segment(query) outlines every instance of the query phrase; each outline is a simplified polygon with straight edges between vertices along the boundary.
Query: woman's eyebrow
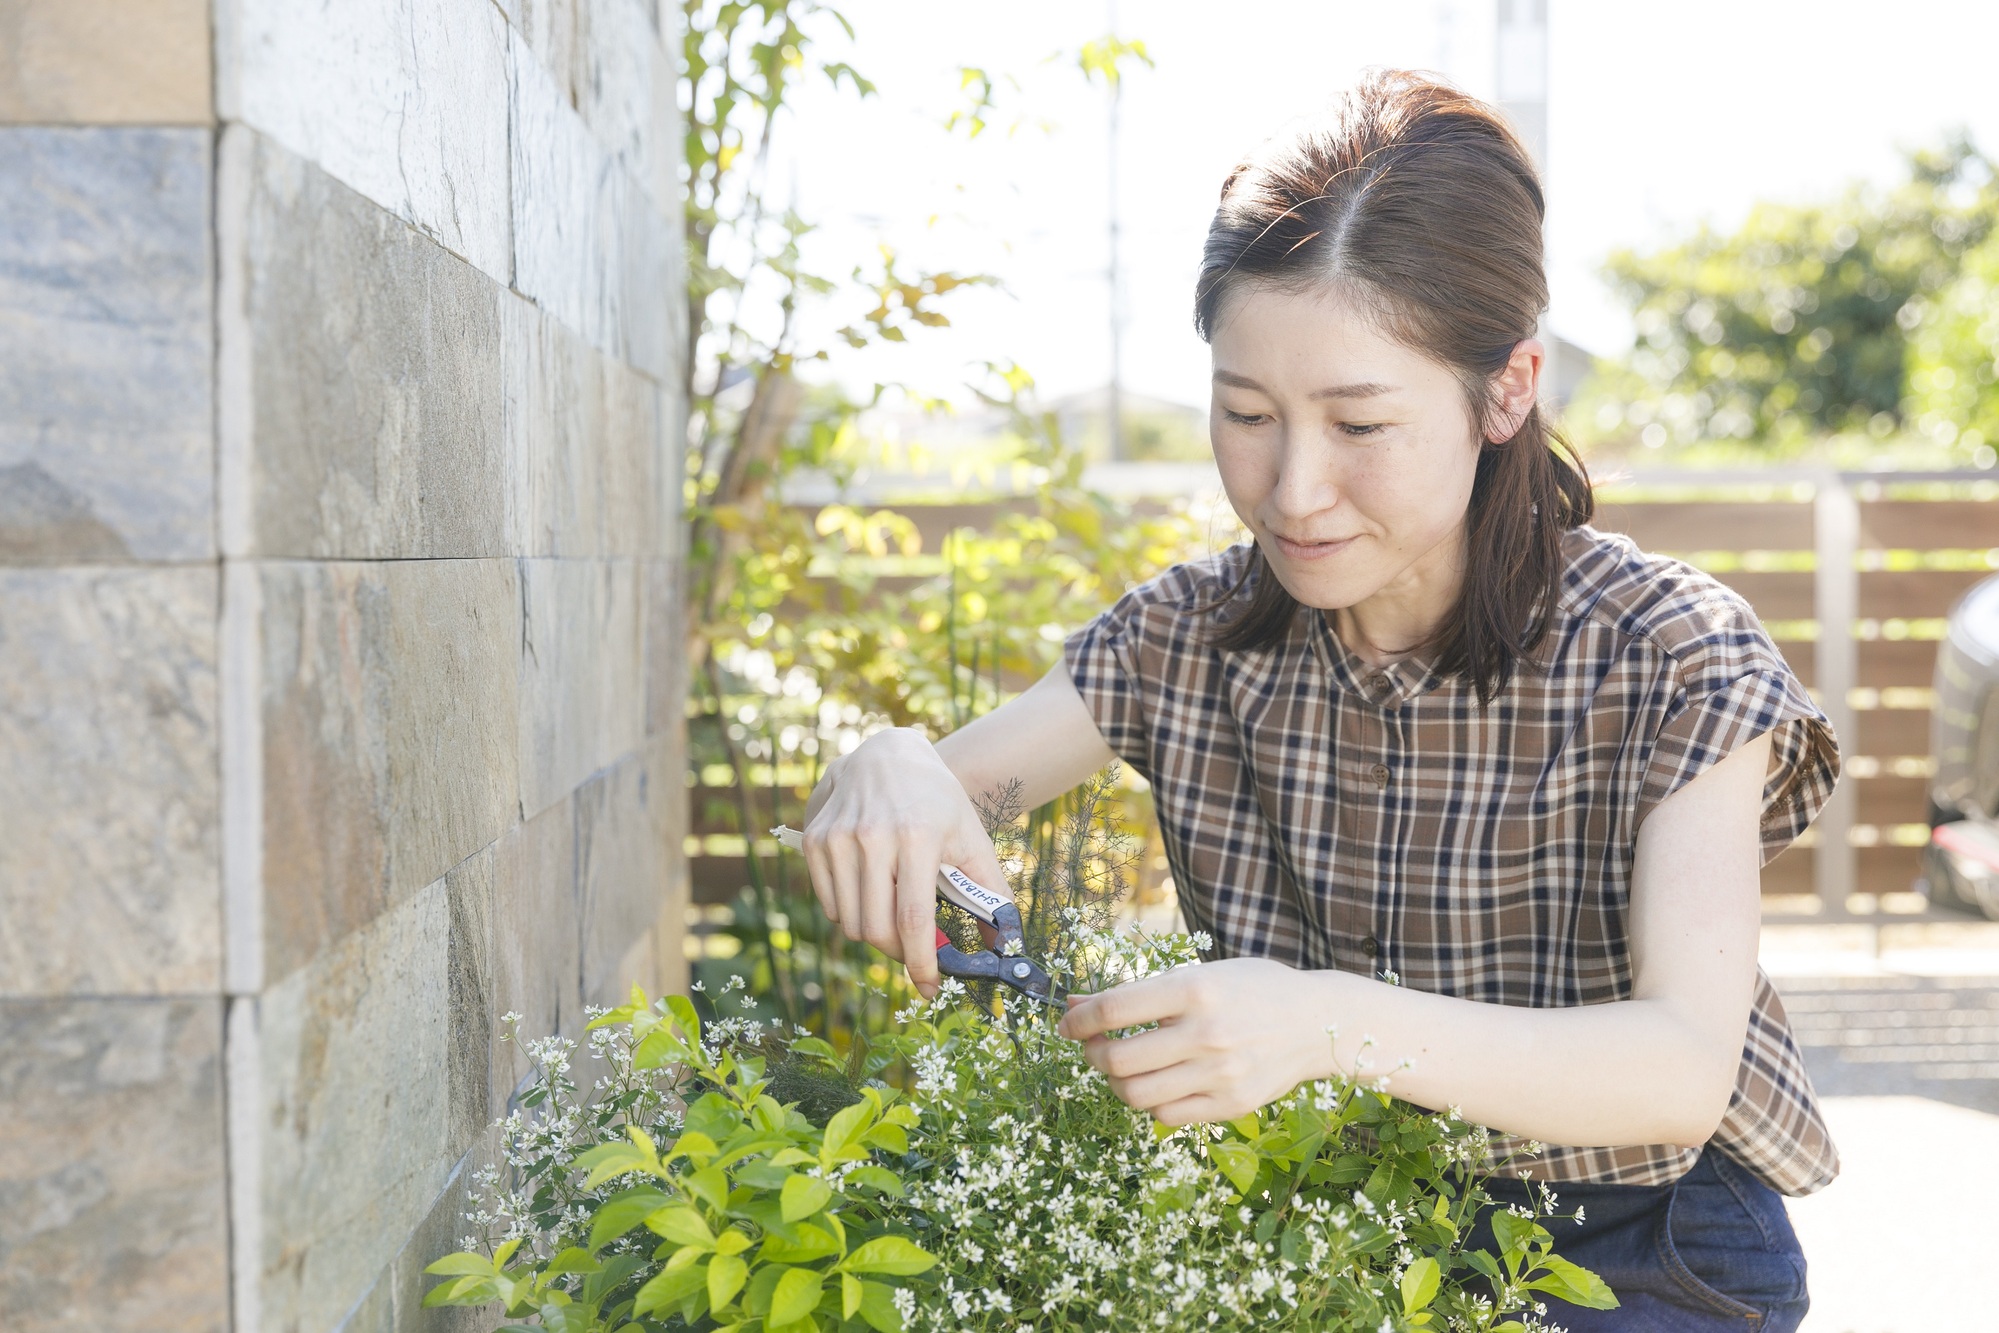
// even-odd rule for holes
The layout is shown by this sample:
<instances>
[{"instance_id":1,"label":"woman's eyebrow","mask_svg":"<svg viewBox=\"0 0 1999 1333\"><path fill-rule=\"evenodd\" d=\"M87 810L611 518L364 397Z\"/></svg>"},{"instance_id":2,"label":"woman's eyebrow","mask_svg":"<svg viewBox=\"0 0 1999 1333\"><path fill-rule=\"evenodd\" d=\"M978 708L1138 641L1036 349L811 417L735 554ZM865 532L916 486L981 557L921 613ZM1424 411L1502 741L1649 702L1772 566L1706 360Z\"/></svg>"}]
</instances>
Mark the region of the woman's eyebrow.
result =
<instances>
[{"instance_id":1,"label":"woman's eyebrow","mask_svg":"<svg viewBox=\"0 0 1999 1333\"><path fill-rule=\"evenodd\" d=\"M1313 400L1336 399L1361 399L1394 392L1395 386L1377 382L1358 382L1315 390L1307 396ZM1221 385L1266 393L1262 385L1249 377L1218 368L1213 373L1213 381Z\"/></svg>"}]
</instances>

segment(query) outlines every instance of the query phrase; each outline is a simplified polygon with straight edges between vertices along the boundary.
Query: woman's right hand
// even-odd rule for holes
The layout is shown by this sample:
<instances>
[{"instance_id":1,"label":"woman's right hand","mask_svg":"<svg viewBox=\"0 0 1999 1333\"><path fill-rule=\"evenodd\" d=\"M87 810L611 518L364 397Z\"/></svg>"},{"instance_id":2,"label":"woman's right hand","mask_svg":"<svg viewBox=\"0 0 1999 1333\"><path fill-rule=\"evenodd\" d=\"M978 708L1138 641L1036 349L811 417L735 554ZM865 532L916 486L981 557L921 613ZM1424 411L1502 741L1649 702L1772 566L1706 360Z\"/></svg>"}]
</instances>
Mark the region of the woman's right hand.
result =
<instances>
[{"instance_id":1,"label":"woman's right hand","mask_svg":"<svg viewBox=\"0 0 1999 1333\"><path fill-rule=\"evenodd\" d=\"M814 891L824 912L850 939L864 941L906 964L913 984L928 998L939 985L935 951L936 883L940 864L953 864L974 880L1003 894L1009 891L991 841L966 790L929 741L916 730L903 728L878 732L829 765L807 807L803 844Z\"/></svg>"}]
</instances>

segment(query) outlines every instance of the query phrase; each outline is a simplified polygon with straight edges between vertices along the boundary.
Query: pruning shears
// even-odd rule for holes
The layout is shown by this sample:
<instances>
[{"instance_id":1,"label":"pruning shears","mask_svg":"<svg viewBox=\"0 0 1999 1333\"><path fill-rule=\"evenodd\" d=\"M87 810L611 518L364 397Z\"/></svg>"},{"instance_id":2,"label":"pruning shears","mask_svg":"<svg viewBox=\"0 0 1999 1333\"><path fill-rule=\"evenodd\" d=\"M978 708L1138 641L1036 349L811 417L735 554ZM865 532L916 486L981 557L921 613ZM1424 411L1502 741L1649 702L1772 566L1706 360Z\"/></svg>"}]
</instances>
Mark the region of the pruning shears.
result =
<instances>
[{"instance_id":1,"label":"pruning shears","mask_svg":"<svg viewBox=\"0 0 1999 1333\"><path fill-rule=\"evenodd\" d=\"M993 947L968 954L956 947L941 926L935 932L939 973L963 980L989 980L1004 985L1033 1000L1061 1011L1065 1006L1048 972L1026 955L1022 921L1016 903L976 882L953 865L940 865L937 885L939 896L994 932ZM803 851L802 833L781 824L770 831L783 846Z\"/></svg>"}]
</instances>

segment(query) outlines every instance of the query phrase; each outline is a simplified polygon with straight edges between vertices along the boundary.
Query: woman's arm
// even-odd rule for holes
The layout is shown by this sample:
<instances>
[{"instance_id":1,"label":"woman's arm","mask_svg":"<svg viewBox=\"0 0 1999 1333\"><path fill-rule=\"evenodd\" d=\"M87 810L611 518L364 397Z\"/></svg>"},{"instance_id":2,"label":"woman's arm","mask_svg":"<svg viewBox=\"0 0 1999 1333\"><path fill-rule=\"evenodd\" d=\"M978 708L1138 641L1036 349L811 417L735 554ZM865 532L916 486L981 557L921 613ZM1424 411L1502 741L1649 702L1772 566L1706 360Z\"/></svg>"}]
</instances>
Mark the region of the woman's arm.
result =
<instances>
[{"instance_id":1,"label":"woman's arm","mask_svg":"<svg viewBox=\"0 0 1999 1333\"><path fill-rule=\"evenodd\" d=\"M828 766L807 805L804 849L814 890L826 915L851 939L864 940L905 963L918 989L930 995L937 984L934 941L935 885L939 863L954 864L983 884L1005 892L1006 882L972 800L1017 779L1021 803L1029 809L1081 783L1113 757L1063 665L1059 663L1026 692L933 745L914 729L892 729L874 735Z\"/></svg>"},{"instance_id":2,"label":"woman's arm","mask_svg":"<svg viewBox=\"0 0 1999 1333\"><path fill-rule=\"evenodd\" d=\"M1298 971L1267 960L1233 960L1167 973L1078 1001L1063 1021L1063 1032L1087 1042L1090 1059L1126 1101L1171 1124L1231 1118L1280 1096L1301 1081L1354 1069L1365 1048L1369 1074L1386 1074L1394 1094L1421 1105L1458 1108L1467 1118L1517 1136L1570 1145L1674 1144L1697 1147L1714 1133L1735 1085L1753 993L1759 925L1760 809L1770 744L1766 735L1742 746L1656 807L1638 831L1630 912L1633 997L1628 1001L1568 1008L1525 1008L1473 1002L1404 989L1348 973ZM1159 1028L1122 1040L1104 1034L1148 1021Z\"/></svg>"}]
</instances>

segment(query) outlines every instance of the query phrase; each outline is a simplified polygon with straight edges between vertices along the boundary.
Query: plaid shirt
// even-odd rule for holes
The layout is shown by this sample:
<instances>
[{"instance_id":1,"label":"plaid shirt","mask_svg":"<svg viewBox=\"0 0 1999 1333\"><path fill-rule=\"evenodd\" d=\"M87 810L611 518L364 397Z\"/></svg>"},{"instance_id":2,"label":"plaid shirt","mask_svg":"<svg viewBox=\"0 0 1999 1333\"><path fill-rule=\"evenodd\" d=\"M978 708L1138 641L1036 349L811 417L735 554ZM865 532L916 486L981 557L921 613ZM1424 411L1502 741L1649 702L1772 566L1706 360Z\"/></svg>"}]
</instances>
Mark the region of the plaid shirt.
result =
<instances>
[{"instance_id":1,"label":"plaid shirt","mask_svg":"<svg viewBox=\"0 0 1999 1333\"><path fill-rule=\"evenodd\" d=\"M1191 613L1242 579L1250 546L1175 567L1131 592L1065 641L1066 665L1109 746L1150 783L1168 860L1188 925L1211 934L1217 956L1265 956L1302 968L1398 975L1401 985L1487 1003L1543 1007L1611 1003L1633 993L1627 919L1637 829L1651 809L1745 741L1770 731L1773 749L1760 832L1766 861L1793 841L1831 794L1839 766L1831 729L1740 596L1686 565L1640 552L1625 538L1581 527L1567 536L1560 607L1538 657L1546 669L1523 669L1486 709L1463 677L1443 678L1419 660L1373 669L1341 644L1324 614L1301 612L1277 648L1229 653L1202 645L1212 619ZM1713 1142L1778 1190L1805 1195L1832 1180L1839 1162L1777 994L1759 968L1736 1088ZM1518 1166L1542 1179L1655 1185L1679 1178L1699 1152L1674 1146L1550 1147ZM1496 1157L1524 1149L1523 1141L1496 1136Z\"/></svg>"}]
</instances>

